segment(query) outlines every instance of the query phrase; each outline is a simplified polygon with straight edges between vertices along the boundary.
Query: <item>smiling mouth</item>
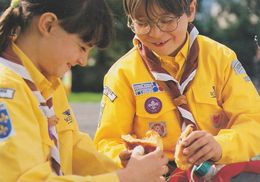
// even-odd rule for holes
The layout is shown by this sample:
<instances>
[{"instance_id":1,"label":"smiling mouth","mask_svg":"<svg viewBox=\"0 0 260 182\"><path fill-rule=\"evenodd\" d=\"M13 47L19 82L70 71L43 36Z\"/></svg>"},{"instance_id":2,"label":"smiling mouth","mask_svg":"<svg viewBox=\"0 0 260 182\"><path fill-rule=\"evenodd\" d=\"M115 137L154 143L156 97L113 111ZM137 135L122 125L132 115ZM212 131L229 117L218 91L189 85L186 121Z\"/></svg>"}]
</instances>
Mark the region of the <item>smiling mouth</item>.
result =
<instances>
[{"instance_id":1,"label":"smiling mouth","mask_svg":"<svg viewBox=\"0 0 260 182\"><path fill-rule=\"evenodd\" d=\"M154 46L158 47L162 47L163 46L168 42L169 42L170 39L168 39L168 40L160 42L152 43Z\"/></svg>"}]
</instances>

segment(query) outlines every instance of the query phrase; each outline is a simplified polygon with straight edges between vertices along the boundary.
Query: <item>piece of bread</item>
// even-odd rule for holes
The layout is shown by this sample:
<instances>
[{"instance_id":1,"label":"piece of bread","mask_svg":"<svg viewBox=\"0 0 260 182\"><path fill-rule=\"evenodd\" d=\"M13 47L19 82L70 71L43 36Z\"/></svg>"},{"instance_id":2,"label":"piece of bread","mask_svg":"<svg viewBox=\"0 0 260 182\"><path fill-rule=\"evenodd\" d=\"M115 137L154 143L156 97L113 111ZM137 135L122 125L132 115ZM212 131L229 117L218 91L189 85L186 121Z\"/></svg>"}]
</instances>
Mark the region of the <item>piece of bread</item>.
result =
<instances>
[{"instance_id":1,"label":"piece of bread","mask_svg":"<svg viewBox=\"0 0 260 182\"><path fill-rule=\"evenodd\" d=\"M176 146L174 157L175 157L175 160L177 167L183 170L185 170L189 169L192 165L192 164L188 162L188 156L184 155L183 152L184 147L183 146L183 142L193 130L193 129L192 125L188 125L183 132L182 132L178 142Z\"/></svg>"},{"instance_id":2,"label":"piece of bread","mask_svg":"<svg viewBox=\"0 0 260 182\"><path fill-rule=\"evenodd\" d=\"M136 147L140 145L144 148L144 152L145 154L149 153L153 151L158 147L162 150L163 150L163 144L162 139L159 134L156 131L150 130L148 132L147 130L145 137L141 139L135 138L131 135L130 134L126 135L122 135L121 137L123 140L127 149L129 150L133 150Z\"/></svg>"}]
</instances>

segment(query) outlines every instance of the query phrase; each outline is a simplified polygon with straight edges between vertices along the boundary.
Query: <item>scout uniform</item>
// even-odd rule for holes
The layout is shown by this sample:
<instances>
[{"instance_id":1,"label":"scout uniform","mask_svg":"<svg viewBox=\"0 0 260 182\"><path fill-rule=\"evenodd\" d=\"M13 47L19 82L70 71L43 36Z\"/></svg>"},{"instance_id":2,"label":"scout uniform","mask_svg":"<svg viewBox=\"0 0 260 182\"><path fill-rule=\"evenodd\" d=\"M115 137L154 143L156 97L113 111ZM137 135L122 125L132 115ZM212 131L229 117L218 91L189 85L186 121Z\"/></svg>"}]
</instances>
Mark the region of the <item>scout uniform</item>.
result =
<instances>
[{"instance_id":1,"label":"scout uniform","mask_svg":"<svg viewBox=\"0 0 260 182\"><path fill-rule=\"evenodd\" d=\"M204 130L214 135L217 142L221 145L222 151L222 156L218 163L224 164L242 161L246 161L260 153L260 136L258 131L260 130L260 98L250 79L233 51L223 45L203 36L198 35L197 39L199 47L198 60L198 65L196 75L185 94L190 109L196 122L198 129ZM126 148L121 139L121 135L128 134L132 134L140 138L144 137L147 130L153 129L159 133L163 139L164 149L165 154L172 160L176 143L180 135L181 130L180 113L163 87L154 80L144 63L138 51L137 45L118 61L114 64L105 77L104 82L104 95L101 103L100 122L94 141L99 151L105 154L120 164L119 153ZM174 78L179 81L183 72L185 63L189 50L189 43L190 37L188 36L186 42L175 58L167 56L161 57L157 56L160 61L163 68Z\"/></svg>"},{"instance_id":2,"label":"scout uniform","mask_svg":"<svg viewBox=\"0 0 260 182\"><path fill-rule=\"evenodd\" d=\"M84 181L88 182L95 181L109 181L114 182L119 180L115 172L117 168L115 164L110 160L97 152L89 136L80 132L77 125L74 115L68 103L65 91L59 79L55 78L48 78L48 80L40 73L28 58L18 47L13 44L12 48L15 53L22 61L24 66L33 79L35 84L45 98L47 98L53 95L53 103L55 114L60 119L56 127L59 140L59 149L61 170L64 176L57 176L52 170L50 162L50 148L54 146L54 143L49 136L47 120L43 113L39 108L38 100L25 82L21 77L2 62L2 57L0 60L0 157L0 169L1 173L0 177L0 181L6 182L19 181L33 182L38 181Z\"/></svg>"}]
</instances>

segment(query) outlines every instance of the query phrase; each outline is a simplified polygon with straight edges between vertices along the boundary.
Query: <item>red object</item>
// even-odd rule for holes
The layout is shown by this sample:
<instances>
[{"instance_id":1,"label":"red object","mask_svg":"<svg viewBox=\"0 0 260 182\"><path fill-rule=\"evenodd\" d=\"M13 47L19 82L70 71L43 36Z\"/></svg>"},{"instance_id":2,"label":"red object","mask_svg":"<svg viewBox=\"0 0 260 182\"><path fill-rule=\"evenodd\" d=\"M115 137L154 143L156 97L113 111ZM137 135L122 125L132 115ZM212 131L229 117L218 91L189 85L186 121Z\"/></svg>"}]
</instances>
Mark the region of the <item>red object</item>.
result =
<instances>
[{"instance_id":1,"label":"red object","mask_svg":"<svg viewBox=\"0 0 260 182\"><path fill-rule=\"evenodd\" d=\"M230 164L223 167L215 176L212 181L215 182L227 182L229 181L234 177L240 174L240 173L247 172L258 174L260 174L260 160L255 160L257 161L242 162ZM177 168L178 169L175 169L169 178L168 182L190 182L191 180L191 170L184 171ZM197 177L194 173L193 179L194 177L195 182L201 182L205 181L201 178Z\"/></svg>"}]
</instances>

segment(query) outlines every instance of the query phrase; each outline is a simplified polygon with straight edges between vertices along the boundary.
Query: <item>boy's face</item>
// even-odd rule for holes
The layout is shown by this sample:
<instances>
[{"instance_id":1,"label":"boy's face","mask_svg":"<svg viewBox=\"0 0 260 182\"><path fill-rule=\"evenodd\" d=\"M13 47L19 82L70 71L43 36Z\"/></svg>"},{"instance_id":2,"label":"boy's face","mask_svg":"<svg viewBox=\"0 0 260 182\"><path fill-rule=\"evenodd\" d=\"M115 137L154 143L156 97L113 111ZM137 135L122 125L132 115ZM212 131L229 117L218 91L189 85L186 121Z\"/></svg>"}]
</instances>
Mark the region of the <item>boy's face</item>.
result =
<instances>
[{"instance_id":1,"label":"boy's face","mask_svg":"<svg viewBox=\"0 0 260 182\"><path fill-rule=\"evenodd\" d=\"M156 26L154 22L157 22L160 17L161 20L161 18L166 16L173 17L177 17L173 14L170 14L166 12L159 8L155 7L153 10L157 12L151 14L156 14L156 16L152 17L153 21L152 23L145 13L144 7L140 6L137 10L134 18L133 21L136 22L140 23L140 24L149 22L151 27L150 31L146 34L141 34L137 32L136 33L137 37L138 36L142 43L155 52L159 55L163 56L170 55L175 56L185 41L187 32L188 23L193 21L193 20L195 16L195 12L196 6L195 1L193 1L190 7L191 9L191 13L189 16L184 13L179 19L177 24L177 28L173 31L170 31L171 29L166 32L165 32L161 30Z\"/></svg>"}]
</instances>

